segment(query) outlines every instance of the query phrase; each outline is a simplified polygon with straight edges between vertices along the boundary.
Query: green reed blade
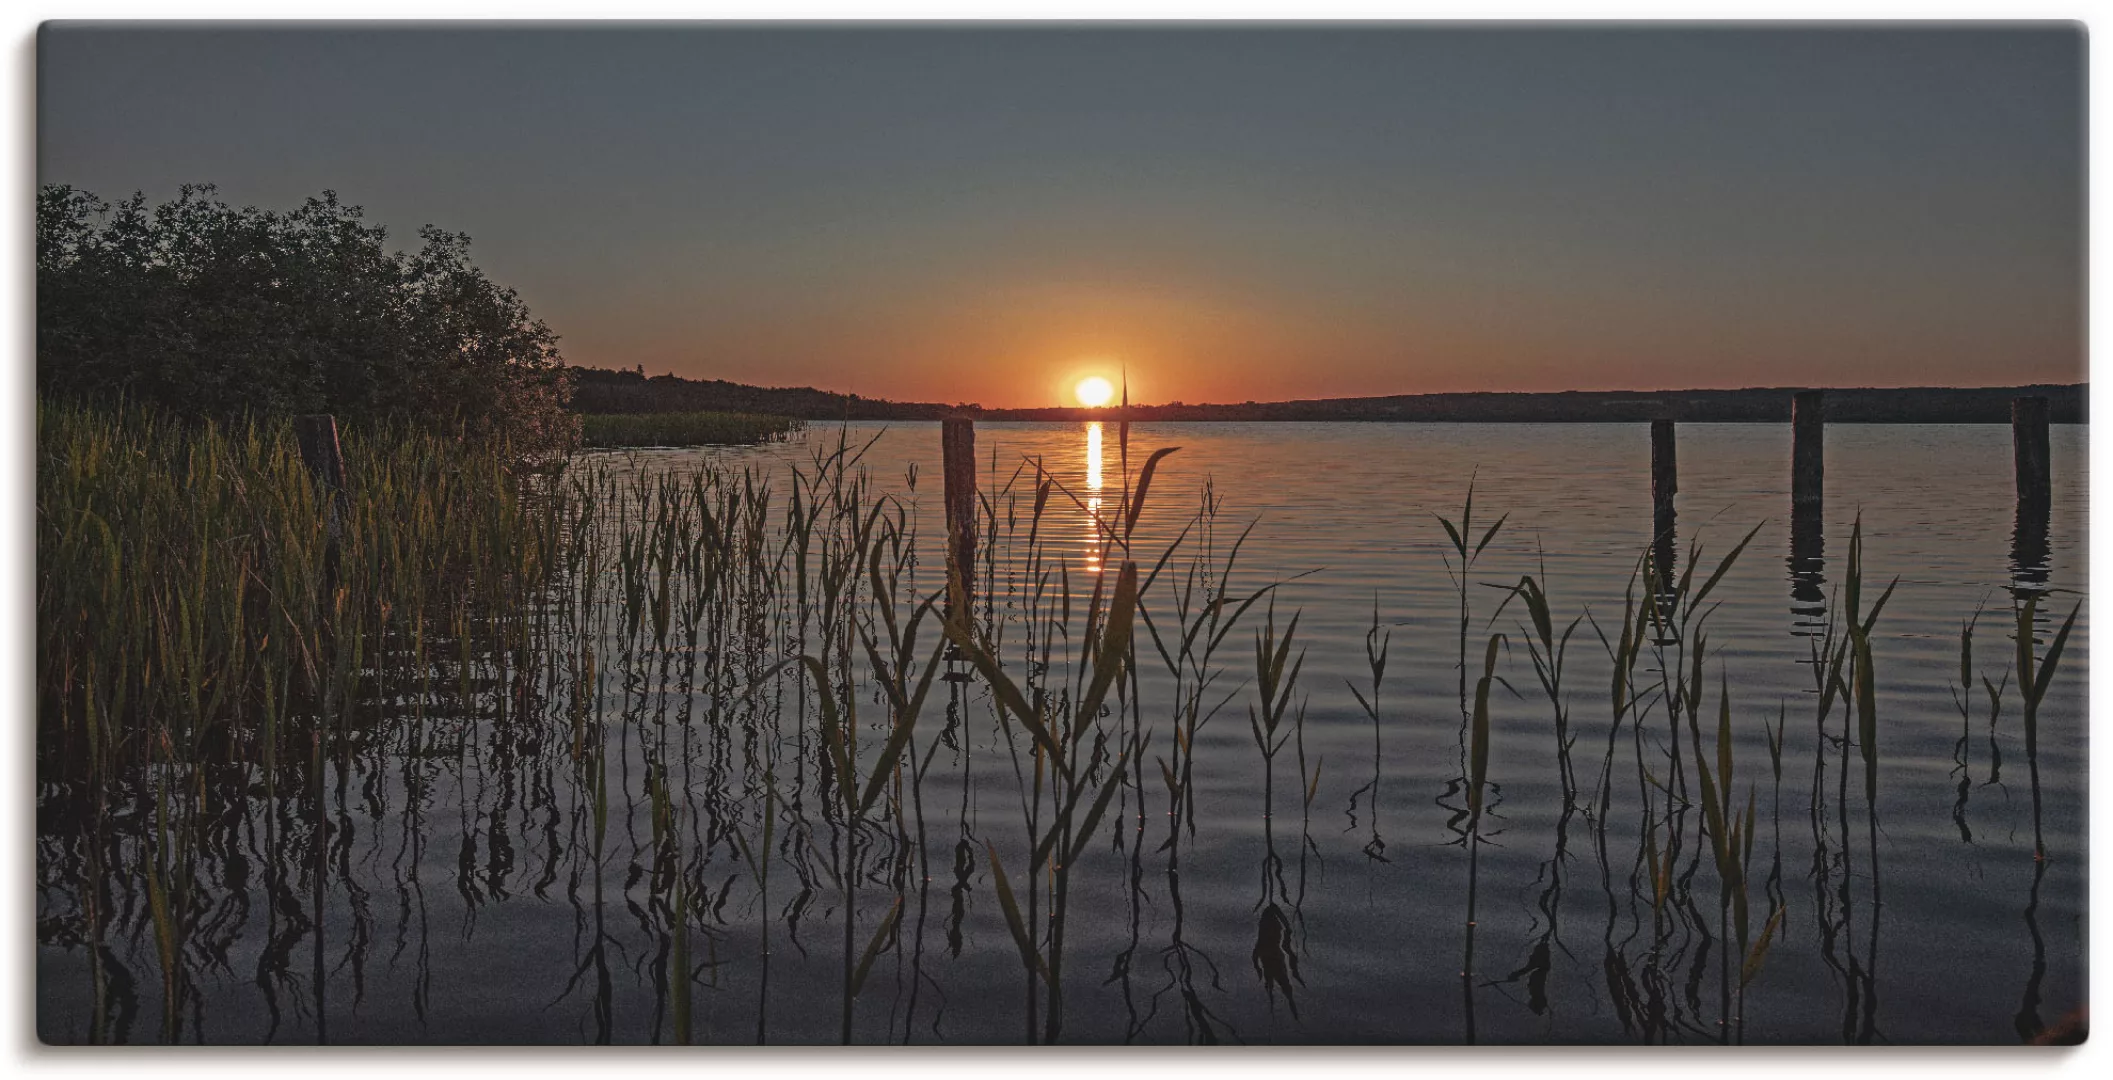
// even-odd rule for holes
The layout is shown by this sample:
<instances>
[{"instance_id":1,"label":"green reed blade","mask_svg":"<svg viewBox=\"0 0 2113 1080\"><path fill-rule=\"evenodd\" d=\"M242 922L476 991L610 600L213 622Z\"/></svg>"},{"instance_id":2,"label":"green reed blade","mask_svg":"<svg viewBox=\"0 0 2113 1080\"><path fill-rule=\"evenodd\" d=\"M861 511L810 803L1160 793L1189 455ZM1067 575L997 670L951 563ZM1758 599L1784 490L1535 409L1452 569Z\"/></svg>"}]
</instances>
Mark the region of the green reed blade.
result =
<instances>
[{"instance_id":1,"label":"green reed blade","mask_svg":"<svg viewBox=\"0 0 2113 1080\"><path fill-rule=\"evenodd\" d=\"M1043 979L1045 983L1049 981L1049 972L1027 929L1011 886L993 846L986 840L985 846L989 864L993 872L994 885L1003 915L1021 956L1024 965Z\"/></svg>"},{"instance_id":2,"label":"green reed blade","mask_svg":"<svg viewBox=\"0 0 2113 1080\"><path fill-rule=\"evenodd\" d=\"M872 967L888 941L892 939L903 909L903 897L897 896L889 912L884 918L863 952L852 975L849 991L854 998L861 992Z\"/></svg>"}]
</instances>

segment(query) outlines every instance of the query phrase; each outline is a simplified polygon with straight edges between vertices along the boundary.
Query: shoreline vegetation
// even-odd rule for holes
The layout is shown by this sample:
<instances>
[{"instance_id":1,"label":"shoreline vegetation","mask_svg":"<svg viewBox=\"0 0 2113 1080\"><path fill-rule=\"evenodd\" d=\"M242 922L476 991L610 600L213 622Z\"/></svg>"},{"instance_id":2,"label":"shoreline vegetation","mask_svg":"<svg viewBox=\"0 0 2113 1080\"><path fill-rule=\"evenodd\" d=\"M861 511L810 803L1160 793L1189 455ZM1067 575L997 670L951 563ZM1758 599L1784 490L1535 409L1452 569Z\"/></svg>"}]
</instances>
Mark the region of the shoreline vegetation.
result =
<instances>
[{"instance_id":1,"label":"shoreline vegetation","mask_svg":"<svg viewBox=\"0 0 2113 1080\"><path fill-rule=\"evenodd\" d=\"M504 442L524 457L557 457L577 443L578 423L566 409L573 383L553 333L511 288L492 281L470 260L468 236L429 226L417 230L415 251L393 247L388 231L328 190L288 211L229 205L208 185L187 185L171 200L151 207L141 194L111 202L67 185L45 185L37 202L36 376L39 401L103 401L152 407L176 418L217 420L233 432L249 421L321 413L377 431L409 425L442 437Z\"/></svg>"},{"instance_id":2,"label":"shoreline vegetation","mask_svg":"<svg viewBox=\"0 0 2113 1080\"><path fill-rule=\"evenodd\" d=\"M788 439L806 425L804 420L779 415L710 411L683 412L603 413L582 415L582 444L585 449L677 447L709 445L752 445Z\"/></svg>"},{"instance_id":3,"label":"shoreline vegetation","mask_svg":"<svg viewBox=\"0 0 2113 1080\"><path fill-rule=\"evenodd\" d=\"M1131 405L1126 418L1135 421L1265 421L1571 423L1652 421L1787 423L1794 395L1805 387L1687 390L1446 393L1242 403ZM987 421L1077 422L1121 417L1118 407L984 408L978 404L891 401L804 387L769 387L591 367L575 367L573 408L583 414L695 411L731 411L781 415L812 421L875 420L935 420L956 414ZM2018 397L2047 397L2052 424L2088 423L2088 383L1996 387L1826 388L1826 420L1830 423L2009 423L2011 402Z\"/></svg>"}]
</instances>

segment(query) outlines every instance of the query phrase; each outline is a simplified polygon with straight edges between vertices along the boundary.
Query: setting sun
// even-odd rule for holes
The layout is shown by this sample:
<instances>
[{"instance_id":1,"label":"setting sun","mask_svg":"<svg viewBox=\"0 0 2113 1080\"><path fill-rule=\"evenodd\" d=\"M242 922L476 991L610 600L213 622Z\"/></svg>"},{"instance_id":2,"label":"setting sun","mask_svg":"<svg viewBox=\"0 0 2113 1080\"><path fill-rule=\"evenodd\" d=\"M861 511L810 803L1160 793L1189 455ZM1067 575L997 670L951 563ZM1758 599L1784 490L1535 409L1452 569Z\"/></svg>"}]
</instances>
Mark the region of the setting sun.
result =
<instances>
[{"instance_id":1,"label":"setting sun","mask_svg":"<svg viewBox=\"0 0 2113 1080\"><path fill-rule=\"evenodd\" d=\"M1075 394L1079 402L1086 407L1100 407L1106 405L1114 396L1114 388L1108 379L1098 376L1091 376L1080 381L1075 388Z\"/></svg>"}]
</instances>

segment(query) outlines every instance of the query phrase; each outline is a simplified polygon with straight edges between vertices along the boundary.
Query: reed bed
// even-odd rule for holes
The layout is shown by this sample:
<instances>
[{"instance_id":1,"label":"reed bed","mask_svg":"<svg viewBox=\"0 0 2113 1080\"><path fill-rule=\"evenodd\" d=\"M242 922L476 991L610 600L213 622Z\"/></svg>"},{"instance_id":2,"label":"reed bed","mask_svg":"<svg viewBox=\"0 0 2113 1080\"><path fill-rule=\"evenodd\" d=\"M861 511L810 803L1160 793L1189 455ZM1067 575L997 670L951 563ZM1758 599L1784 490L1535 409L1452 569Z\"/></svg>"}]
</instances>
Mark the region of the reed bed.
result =
<instances>
[{"instance_id":1,"label":"reed bed","mask_svg":"<svg viewBox=\"0 0 2113 1080\"><path fill-rule=\"evenodd\" d=\"M525 655L530 599L548 578L559 550L562 503L514 475L514 460L503 445L475 445L406 429L349 434L345 452L359 463L341 500L323 494L301 462L289 425L259 422L234 428L179 422L144 409L108 410L40 403L37 462L39 715L53 730L39 743L40 757L106 770L172 753L266 760L310 726L342 722L396 693L379 675L398 664L419 671L440 660L510 663Z\"/></svg>"}]
</instances>

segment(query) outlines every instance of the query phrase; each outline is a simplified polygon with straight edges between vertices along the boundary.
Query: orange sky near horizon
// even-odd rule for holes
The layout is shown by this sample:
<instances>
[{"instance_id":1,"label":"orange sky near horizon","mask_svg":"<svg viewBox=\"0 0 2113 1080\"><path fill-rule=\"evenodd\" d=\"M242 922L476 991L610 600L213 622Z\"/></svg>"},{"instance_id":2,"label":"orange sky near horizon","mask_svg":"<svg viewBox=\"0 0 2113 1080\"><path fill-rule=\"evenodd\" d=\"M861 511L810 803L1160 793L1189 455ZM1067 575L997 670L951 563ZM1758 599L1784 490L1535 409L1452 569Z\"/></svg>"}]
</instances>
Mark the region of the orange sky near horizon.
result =
<instances>
[{"instance_id":1,"label":"orange sky near horizon","mask_svg":"<svg viewBox=\"0 0 2113 1080\"><path fill-rule=\"evenodd\" d=\"M818 310L801 319L749 318L715 322L708 342L676 325L657 337L648 322L633 322L612 338L570 336L563 344L572 361L769 386L806 386L891 400L972 403L994 408L1072 407L1077 380L1093 374L1127 385L1137 404L1216 403L1428 393L1593 390L1730 389L1757 386L1970 386L2082 380L2075 317L2053 312L2039 336L1987 333L1928 315L1892 334L1874 334L1852 319L1794 325L1758 320L1732 338L1715 322L1676 314L1611 328L1593 299L1541 313L1538 323L1506 318L1499 305L1466 295L1434 301L1427 313L1408 309L1395 326L1271 301L1268 297L1115 282L1104 287L1055 286L987 289L982 302L934 303L928 310Z\"/></svg>"}]
</instances>

